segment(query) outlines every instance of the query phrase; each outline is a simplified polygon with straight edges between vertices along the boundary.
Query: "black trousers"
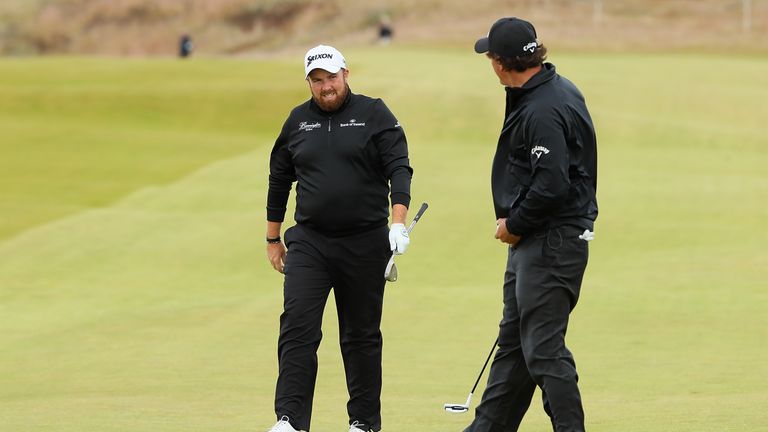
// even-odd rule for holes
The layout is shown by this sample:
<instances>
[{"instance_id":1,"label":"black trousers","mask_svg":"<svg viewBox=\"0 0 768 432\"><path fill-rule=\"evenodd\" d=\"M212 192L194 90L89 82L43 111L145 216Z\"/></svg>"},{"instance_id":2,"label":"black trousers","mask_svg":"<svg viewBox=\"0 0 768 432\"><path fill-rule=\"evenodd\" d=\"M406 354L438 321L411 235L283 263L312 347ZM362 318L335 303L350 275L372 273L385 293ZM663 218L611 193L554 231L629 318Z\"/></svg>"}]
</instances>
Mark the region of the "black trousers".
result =
<instances>
[{"instance_id":1,"label":"black trousers","mask_svg":"<svg viewBox=\"0 0 768 432\"><path fill-rule=\"evenodd\" d=\"M383 274L390 255L387 226L381 227L359 234L343 237L329 237L300 224L288 229L284 235L288 251L285 261L284 310L280 318L280 332L278 344L279 374L276 387L275 408L277 418L288 416L294 429L310 431L313 397L318 365L317 352L322 336L321 327L324 308L331 289L333 287L338 317L341 348L349 397L347 408L351 423L357 421L376 432L381 429L380 399L382 380L381 364L382 354L382 337L380 329L385 281Z\"/></svg>"},{"instance_id":2,"label":"black trousers","mask_svg":"<svg viewBox=\"0 0 768 432\"><path fill-rule=\"evenodd\" d=\"M506 432L517 431L524 415L529 408L536 385L542 389L544 408L552 422L553 430L557 432L584 432L584 415L579 390L577 385L578 377L573 356L564 343L570 313L576 305L584 272L588 258L588 243L578 238L584 228L562 226L525 237L514 247L510 247L504 283L504 307L499 334L499 346L490 369L487 386L476 412L475 419L464 432Z\"/></svg>"}]
</instances>

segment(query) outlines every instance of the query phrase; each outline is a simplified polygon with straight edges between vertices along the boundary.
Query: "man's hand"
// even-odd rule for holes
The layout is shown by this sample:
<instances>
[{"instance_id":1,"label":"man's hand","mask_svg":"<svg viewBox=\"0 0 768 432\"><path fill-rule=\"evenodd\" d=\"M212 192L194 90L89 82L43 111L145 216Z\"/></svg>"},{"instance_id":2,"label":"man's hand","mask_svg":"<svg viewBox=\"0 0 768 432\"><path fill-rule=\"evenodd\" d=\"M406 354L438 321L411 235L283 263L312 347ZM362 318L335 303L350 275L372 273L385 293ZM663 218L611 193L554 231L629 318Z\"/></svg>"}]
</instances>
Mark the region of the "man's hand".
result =
<instances>
[{"instance_id":1,"label":"man's hand","mask_svg":"<svg viewBox=\"0 0 768 432\"><path fill-rule=\"evenodd\" d=\"M394 254L398 255L403 254L406 250L410 242L409 235L406 228L404 224L400 223L392 223L389 234L390 248Z\"/></svg>"},{"instance_id":2,"label":"man's hand","mask_svg":"<svg viewBox=\"0 0 768 432\"><path fill-rule=\"evenodd\" d=\"M284 262L286 254L286 249L283 243L282 242L278 243L267 243L267 255L270 262L274 269L280 273L284 273Z\"/></svg>"},{"instance_id":3,"label":"man's hand","mask_svg":"<svg viewBox=\"0 0 768 432\"><path fill-rule=\"evenodd\" d=\"M508 232L506 225L506 218L501 218L496 221L496 227L495 238L500 240L502 242L513 246L517 244L522 237L515 235Z\"/></svg>"}]
</instances>

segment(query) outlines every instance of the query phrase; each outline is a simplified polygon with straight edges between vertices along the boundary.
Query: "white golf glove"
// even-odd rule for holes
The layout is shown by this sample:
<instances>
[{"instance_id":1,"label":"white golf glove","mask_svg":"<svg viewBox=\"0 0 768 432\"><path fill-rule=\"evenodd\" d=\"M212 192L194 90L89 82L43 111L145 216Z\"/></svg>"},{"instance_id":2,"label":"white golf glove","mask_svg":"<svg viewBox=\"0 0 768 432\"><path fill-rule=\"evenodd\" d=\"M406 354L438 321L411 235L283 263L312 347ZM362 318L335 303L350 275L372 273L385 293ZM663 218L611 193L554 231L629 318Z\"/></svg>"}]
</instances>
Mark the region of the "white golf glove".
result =
<instances>
[{"instance_id":1,"label":"white golf glove","mask_svg":"<svg viewBox=\"0 0 768 432\"><path fill-rule=\"evenodd\" d=\"M587 229L582 234L578 236L578 238L588 242L594 240L595 238L594 232L591 231Z\"/></svg>"},{"instance_id":2,"label":"white golf glove","mask_svg":"<svg viewBox=\"0 0 768 432\"><path fill-rule=\"evenodd\" d=\"M410 242L409 235L403 223L396 223L391 225L389 233L389 237L390 247L394 254L398 255L403 254L406 250Z\"/></svg>"}]
</instances>

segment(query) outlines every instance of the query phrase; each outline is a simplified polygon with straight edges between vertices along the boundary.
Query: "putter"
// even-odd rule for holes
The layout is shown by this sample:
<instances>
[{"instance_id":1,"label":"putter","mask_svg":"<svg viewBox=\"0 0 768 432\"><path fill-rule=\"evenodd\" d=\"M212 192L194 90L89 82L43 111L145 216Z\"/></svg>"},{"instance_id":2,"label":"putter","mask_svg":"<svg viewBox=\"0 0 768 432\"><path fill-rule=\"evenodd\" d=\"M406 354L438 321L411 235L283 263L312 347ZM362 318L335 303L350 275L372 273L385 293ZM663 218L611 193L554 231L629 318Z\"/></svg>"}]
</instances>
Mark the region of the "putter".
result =
<instances>
[{"instance_id":1,"label":"putter","mask_svg":"<svg viewBox=\"0 0 768 432\"><path fill-rule=\"evenodd\" d=\"M492 355L495 350L498 343L498 337L493 345L493 346L472 388L465 403L463 404L454 404L448 403L444 404L444 408L447 412L454 413L466 413L469 409L471 400L474 392L477 386Z\"/></svg>"},{"instance_id":2,"label":"putter","mask_svg":"<svg viewBox=\"0 0 768 432\"><path fill-rule=\"evenodd\" d=\"M397 269L394 261L395 253L393 252L389 260L385 269L384 277L387 281L391 282L395 282L398 276ZM410 234L415 225L424 213L428 207L428 203L424 202L415 216L413 220L407 229L407 232Z\"/></svg>"}]
</instances>

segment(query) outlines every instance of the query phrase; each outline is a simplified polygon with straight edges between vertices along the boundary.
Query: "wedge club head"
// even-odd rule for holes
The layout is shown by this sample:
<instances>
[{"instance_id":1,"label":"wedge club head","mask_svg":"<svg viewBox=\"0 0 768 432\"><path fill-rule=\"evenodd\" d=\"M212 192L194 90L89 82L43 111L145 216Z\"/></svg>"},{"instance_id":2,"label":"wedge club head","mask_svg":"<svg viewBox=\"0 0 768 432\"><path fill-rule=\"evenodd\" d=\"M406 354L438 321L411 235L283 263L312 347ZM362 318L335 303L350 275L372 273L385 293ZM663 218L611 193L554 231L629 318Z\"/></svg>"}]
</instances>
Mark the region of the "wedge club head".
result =
<instances>
[{"instance_id":1,"label":"wedge club head","mask_svg":"<svg viewBox=\"0 0 768 432\"><path fill-rule=\"evenodd\" d=\"M394 260L395 254L394 251L389 260L385 269L384 277L386 281L391 282L395 282L398 277L397 269ZM415 216L413 220L407 229L407 232L410 233L418 221L424 213L428 207L428 205L425 201L421 206L419 210Z\"/></svg>"},{"instance_id":2,"label":"wedge club head","mask_svg":"<svg viewBox=\"0 0 768 432\"><path fill-rule=\"evenodd\" d=\"M388 262L385 271L385 280L391 282L396 281L398 276L397 269L394 259L394 255L393 254Z\"/></svg>"}]
</instances>

